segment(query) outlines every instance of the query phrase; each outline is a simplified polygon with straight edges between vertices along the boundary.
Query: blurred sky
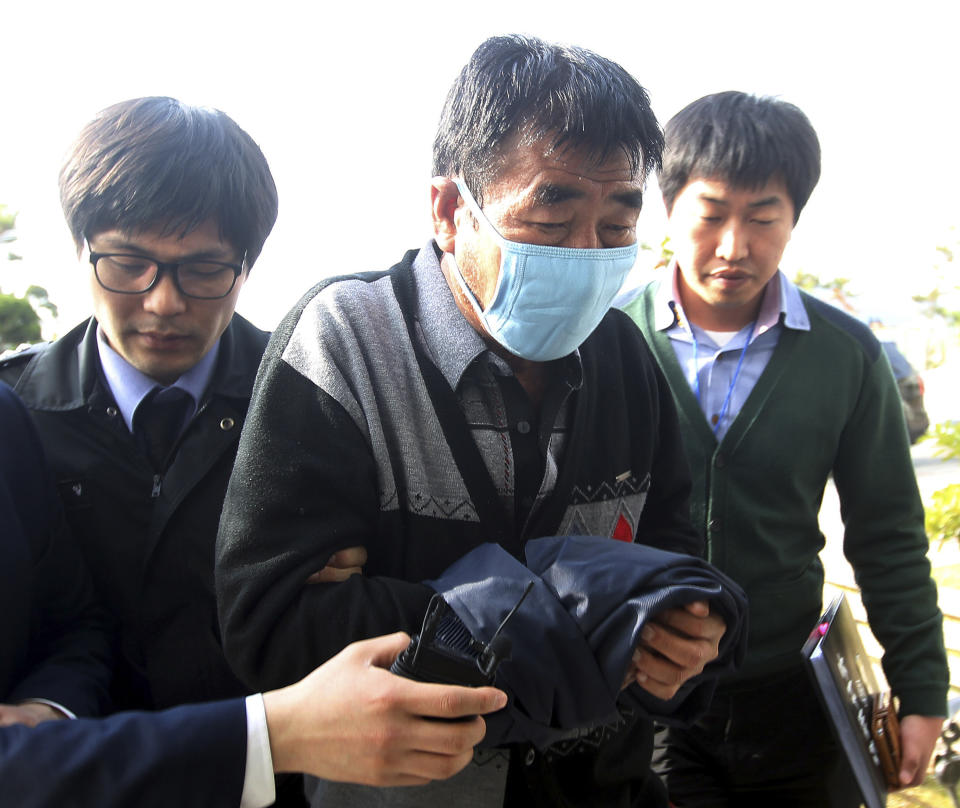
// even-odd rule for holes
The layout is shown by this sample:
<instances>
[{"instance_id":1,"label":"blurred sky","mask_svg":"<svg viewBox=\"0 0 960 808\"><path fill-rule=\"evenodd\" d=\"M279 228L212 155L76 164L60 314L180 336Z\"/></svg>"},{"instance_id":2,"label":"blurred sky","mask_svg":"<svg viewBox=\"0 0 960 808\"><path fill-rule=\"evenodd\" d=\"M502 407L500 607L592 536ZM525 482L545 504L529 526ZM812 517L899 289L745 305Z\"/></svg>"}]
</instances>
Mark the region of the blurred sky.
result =
<instances>
[{"instance_id":1,"label":"blurred sky","mask_svg":"<svg viewBox=\"0 0 960 808\"><path fill-rule=\"evenodd\" d=\"M21 293L29 282L45 286L63 313L54 330L61 333L89 313L87 270L79 266L58 206L56 179L63 152L94 112L126 97L161 94L224 109L259 142L271 165L280 193L280 219L240 298L239 311L269 329L318 278L338 272L385 268L429 238L430 145L446 90L479 41L492 34L518 32L585 46L623 64L647 88L662 123L694 98L727 88L777 95L802 107L818 130L823 150L823 174L785 256L783 269L851 279L862 306L888 318L914 310L908 296L929 291L937 244L958 243L960 225L957 78L960 5L956 2L815 2L800 3L600 2L349 3L261 2L94 2L67 4L19 1L0 10L0 201L19 213L17 251L25 260L0 269L0 287ZM640 239L658 245L664 230L662 204L653 192L641 216Z\"/></svg>"}]
</instances>

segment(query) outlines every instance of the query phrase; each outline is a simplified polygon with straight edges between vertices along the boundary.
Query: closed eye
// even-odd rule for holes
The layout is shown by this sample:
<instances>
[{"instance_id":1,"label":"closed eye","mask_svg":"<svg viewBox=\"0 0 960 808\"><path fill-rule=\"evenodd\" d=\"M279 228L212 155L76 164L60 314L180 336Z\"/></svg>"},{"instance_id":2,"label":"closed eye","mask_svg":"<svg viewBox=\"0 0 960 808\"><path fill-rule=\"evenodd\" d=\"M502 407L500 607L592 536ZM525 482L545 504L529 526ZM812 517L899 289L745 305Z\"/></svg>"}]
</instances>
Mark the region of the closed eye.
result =
<instances>
[{"instance_id":1,"label":"closed eye","mask_svg":"<svg viewBox=\"0 0 960 808\"><path fill-rule=\"evenodd\" d=\"M233 271L232 267L220 262L193 262L180 265L180 272L181 276L190 275L201 278L208 277L220 273Z\"/></svg>"},{"instance_id":2,"label":"closed eye","mask_svg":"<svg viewBox=\"0 0 960 808\"><path fill-rule=\"evenodd\" d=\"M109 255L101 259L109 262L119 269L130 272L142 272L154 265L154 262L150 259L142 257L130 255Z\"/></svg>"}]
</instances>

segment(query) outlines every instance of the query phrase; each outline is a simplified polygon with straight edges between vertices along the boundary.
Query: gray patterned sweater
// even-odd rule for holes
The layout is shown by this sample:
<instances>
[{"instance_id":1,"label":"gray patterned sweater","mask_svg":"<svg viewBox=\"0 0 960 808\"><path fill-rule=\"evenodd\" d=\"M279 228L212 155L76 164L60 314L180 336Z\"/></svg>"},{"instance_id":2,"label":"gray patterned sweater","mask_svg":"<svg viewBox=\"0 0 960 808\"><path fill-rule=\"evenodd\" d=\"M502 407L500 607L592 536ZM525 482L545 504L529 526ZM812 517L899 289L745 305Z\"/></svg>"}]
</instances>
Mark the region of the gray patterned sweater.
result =
<instances>
[{"instance_id":1,"label":"gray patterned sweater","mask_svg":"<svg viewBox=\"0 0 960 808\"><path fill-rule=\"evenodd\" d=\"M474 381L487 375L493 356L456 308L432 244L385 272L338 277L320 283L305 296L274 333L261 366L223 512L217 550L216 583L224 647L238 674L253 688L273 688L295 680L355 640L399 630L418 631L432 589L420 582L434 577L479 544L495 540L517 556L529 538L574 533L614 537L696 555L701 547L688 519L689 482L671 395L639 331L621 312L611 311L579 350L577 378L543 434L544 474L535 505L521 521L505 506L513 494L511 436L496 397ZM607 762L591 754L584 788L610 782L615 791L606 804L631 804L647 774L650 723L640 718L627 728L634 740ZM358 544L369 550L364 574L336 584L303 585L334 551Z\"/></svg>"}]
</instances>

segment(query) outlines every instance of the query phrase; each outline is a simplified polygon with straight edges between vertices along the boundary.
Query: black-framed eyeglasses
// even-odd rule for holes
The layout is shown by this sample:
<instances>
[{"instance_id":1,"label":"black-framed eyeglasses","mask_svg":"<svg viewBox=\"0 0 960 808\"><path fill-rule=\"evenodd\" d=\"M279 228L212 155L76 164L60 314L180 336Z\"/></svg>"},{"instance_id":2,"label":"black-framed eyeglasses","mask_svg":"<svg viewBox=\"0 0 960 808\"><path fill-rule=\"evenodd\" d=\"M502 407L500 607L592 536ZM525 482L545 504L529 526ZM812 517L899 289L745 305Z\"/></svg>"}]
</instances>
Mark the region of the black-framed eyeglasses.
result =
<instances>
[{"instance_id":1,"label":"black-framed eyeglasses","mask_svg":"<svg viewBox=\"0 0 960 808\"><path fill-rule=\"evenodd\" d=\"M243 263L237 264L207 260L192 260L180 262L162 262L142 255L119 253L101 253L90 251L90 259L98 283L106 290L121 294L143 294L155 287L164 272L169 272L178 291L186 297L209 300L223 298L230 293L243 269Z\"/></svg>"}]
</instances>

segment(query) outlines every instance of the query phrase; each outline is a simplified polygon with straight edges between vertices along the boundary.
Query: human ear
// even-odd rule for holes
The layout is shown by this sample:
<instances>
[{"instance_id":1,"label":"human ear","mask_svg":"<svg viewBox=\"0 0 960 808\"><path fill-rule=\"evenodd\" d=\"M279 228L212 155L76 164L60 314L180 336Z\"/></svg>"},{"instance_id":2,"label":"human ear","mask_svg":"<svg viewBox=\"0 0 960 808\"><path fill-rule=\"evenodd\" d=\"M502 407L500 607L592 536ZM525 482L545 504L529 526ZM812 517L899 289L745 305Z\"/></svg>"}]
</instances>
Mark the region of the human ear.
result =
<instances>
[{"instance_id":1,"label":"human ear","mask_svg":"<svg viewBox=\"0 0 960 808\"><path fill-rule=\"evenodd\" d=\"M434 177L431 183L431 207L435 239L442 252L455 253L457 227L455 217L455 213L460 203L460 196L459 191L454 180L448 177Z\"/></svg>"}]
</instances>

